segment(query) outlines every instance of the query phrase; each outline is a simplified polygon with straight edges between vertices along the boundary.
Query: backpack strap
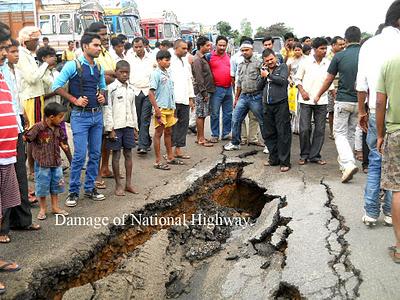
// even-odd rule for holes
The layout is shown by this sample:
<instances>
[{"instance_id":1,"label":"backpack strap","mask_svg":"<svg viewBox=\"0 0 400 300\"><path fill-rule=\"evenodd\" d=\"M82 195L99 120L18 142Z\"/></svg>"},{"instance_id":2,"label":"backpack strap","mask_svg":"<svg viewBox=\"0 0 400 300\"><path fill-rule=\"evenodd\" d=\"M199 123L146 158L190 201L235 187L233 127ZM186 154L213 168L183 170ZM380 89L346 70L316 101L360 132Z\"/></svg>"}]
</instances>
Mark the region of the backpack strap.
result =
<instances>
[{"instance_id":1,"label":"backpack strap","mask_svg":"<svg viewBox=\"0 0 400 300\"><path fill-rule=\"evenodd\" d=\"M79 78L79 83L80 95L82 98L83 94L83 83L82 70L82 66L79 60L77 59L74 60L76 67L76 71Z\"/></svg>"}]
</instances>

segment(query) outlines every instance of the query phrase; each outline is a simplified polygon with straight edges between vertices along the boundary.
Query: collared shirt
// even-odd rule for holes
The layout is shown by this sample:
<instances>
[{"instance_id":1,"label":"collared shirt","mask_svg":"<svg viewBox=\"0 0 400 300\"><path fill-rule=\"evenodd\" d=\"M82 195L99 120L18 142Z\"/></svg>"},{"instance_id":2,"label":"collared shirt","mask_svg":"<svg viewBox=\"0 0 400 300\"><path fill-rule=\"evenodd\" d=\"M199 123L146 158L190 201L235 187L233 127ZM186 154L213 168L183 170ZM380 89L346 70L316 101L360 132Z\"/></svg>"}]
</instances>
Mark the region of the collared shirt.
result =
<instances>
[{"instance_id":1,"label":"collared shirt","mask_svg":"<svg viewBox=\"0 0 400 300\"><path fill-rule=\"evenodd\" d=\"M20 106L20 102L18 92L19 90L16 76L10 68L8 64L7 59L1 67L0 65L0 72L2 73L11 93L12 99L12 106L17 118L18 128L19 133L22 133L24 130L22 124L20 115L23 114L23 110Z\"/></svg>"},{"instance_id":2,"label":"collared shirt","mask_svg":"<svg viewBox=\"0 0 400 300\"><path fill-rule=\"evenodd\" d=\"M377 85L381 68L385 61L400 53L400 30L390 26L383 29L381 34L378 35L371 38L364 43L360 50L358 68L356 88L357 91L368 93L368 105L370 110L375 111L376 105L376 85Z\"/></svg>"},{"instance_id":3,"label":"collared shirt","mask_svg":"<svg viewBox=\"0 0 400 300\"><path fill-rule=\"evenodd\" d=\"M292 82L294 81L295 74L296 74L298 70L300 65L305 58L306 60L306 56L304 55L303 55L298 58L294 57L293 58L289 58L286 63L289 68L290 68L289 81Z\"/></svg>"},{"instance_id":4,"label":"collared shirt","mask_svg":"<svg viewBox=\"0 0 400 300\"><path fill-rule=\"evenodd\" d=\"M262 63L260 59L254 55L249 59L249 60L245 59L239 64L238 69L238 77L236 83L238 88L240 88L242 93L253 93L257 91L257 81L260 75L260 70Z\"/></svg>"},{"instance_id":5,"label":"collared shirt","mask_svg":"<svg viewBox=\"0 0 400 300\"><path fill-rule=\"evenodd\" d=\"M336 54L333 58L328 69L328 73L334 76L339 75L339 81L338 90L335 101L350 102L357 102L357 93L355 89L355 84L357 75L358 65L358 60L360 48L360 44L350 44L346 49Z\"/></svg>"},{"instance_id":6,"label":"collared shirt","mask_svg":"<svg viewBox=\"0 0 400 300\"><path fill-rule=\"evenodd\" d=\"M44 62L39 68L37 64L34 56L29 50L24 47L19 47L19 60L16 66L20 71L21 77L21 88L19 96L22 101L45 95L44 94L43 82L42 80L46 70L48 68L48 64Z\"/></svg>"},{"instance_id":7,"label":"collared shirt","mask_svg":"<svg viewBox=\"0 0 400 300\"><path fill-rule=\"evenodd\" d=\"M104 116L104 121L105 131L110 131L113 129L117 129L129 127L138 128L137 123L137 119L135 101L135 96L133 88L128 82L124 84L117 79L108 86L108 104L104 108L103 112Z\"/></svg>"},{"instance_id":8,"label":"collared shirt","mask_svg":"<svg viewBox=\"0 0 400 300\"><path fill-rule=\"evenodd\" d=\"M109 52L112 58L114 59L115 63L120 62L118 61L124 60L126 59L124 54L122 52L122 57L118 56L114 49L111 48Z\"/></svg>"},{"instance_id":9,"label":"collared shirt","mask_svg":"<svg viewBox=\"0 0 400 300\"><path fill-rule=\"evenodd\" d=\"M69 51L71 50L67 49L63 51L62 56L62 61L71 61L75 59L76 59L76 55L74 51Z\"/></svg>"},{"instance_id":10,"label":"collared shirt","mask_svg":"<svg viewBox=\"0 0 400 300\"><path fill-rule=\"evenodd\" d=\"M181 103L179 104L189 105L189 98L194 98L195 96L194 92L192 76L191 67L186 57L180 58L174 54L171 58L171 62L170 66L168 70L171 76L174 86L174 95L175 103Z\"/></svg>"},{"instance_id":11,"label":"collared shirt","mask_svg":"<svg viewBox=\"0 0 400 300\"><path fill-rule=\"evenodd\" d=\"M59 88L63 88L66 83L77 74L76 64L75 61L70 61L65 64L62 70L57 78L55 79L51 89L53 91L57 90ZM101 68L100 76L100 80L98 86L98 88L102 90L106 90L106 83L105 79L104 70L105 69ZM89 66L92 77L94 74L94 66L96 66L96 62L95 61L93 66L88 62L84 55L83 55L78 58L78 59L81 63L86 65Z\"/></svg>"},{"instance_id":12,"label":"collared shirt","mask_svg":"<svg viewBox=\"0 0 400 300\"><path fill-rule=\"evenodd\" d=\"M326 75L330 62L325 56L319 64L318 64L314 56L309 56L302 62L295 76L295 86L302 85L303 89L309 94L311 100L304 100L299 92L299 102L304 104L315 105L314 100L318 93L326 77ZM328 94L326 91L320 98L317 105L324 105L328 104ZM332 90L334 89L333 83L329 89Z\"/></svg>"},{"instance_id":13,"label":"collared shirt","mask_svg":"<svg viewBox=\"0 0 400 300\"><path fill-rule=\"evenodd\" d=\"M150 85L150 77L152 73L155 69L157 65L156 61L151 54L148 54L146 50L143 58L140 58L135 52L127 57L127 61L129 62L130 66L130 81L135 91L135 95L138 96L142 91L145 96L149 95L148 94Z\"/></svg>"},{"instance_id":14,"label":"collared shirt","mask_svg":"<svg viewBox=\"0 0 400 300\"><path fill-rule=\"evenodd\" d=\"M294 57L295 55L294 56L294 51L293 49L289 50L289 52L285 49L287 48L282 48L281 51L281 53L280 53L284 59L287 57L289 58L287 59Z\"/></svg>"},{"instance_id":15,"label":"collared shirt","mask_svg":"<svg viewBox=\"0 0 400 300\"><path fill-rule=\"evenodd\" d=\"M239 64L244 60L244 58L241 52L242 51L238 51L238 52L234 54L231 58L230 63L230 76L233 77L237 77L237 72Z\"/></svg>"},{"instance_id":16,"label":"collared shirt","mask_svg":"<svg viewBox=\"0 0 400 300\"><path fill-rule=\"evenodd\" d=\"M99 64L105 71L115 71L116 65L116 63L114 59L111 55L109 51L107 51L103 46L100 53L100 54L98 58L95 58L95 62Z\"/></svg>"},{"instance_id":17,"label":"collared shirt","mask_svg":"<svg viewBox=\"0 0 400 300\"><path fill-rule=\"evenodd\" d=\"M53 68L54 69L50 69L46 70L45 75L43 79L44 90L46 95L52 93L52 85L56 78L59 76L60 72ZM61 104L62 102L61 96L57 95L55 95L50 98L46 99L45 101L46 105L47 103L56 102Z\"/></svg>"},{"instance_id":18,"label":"collared shirt","mask_svg":"<svg viewBox=\"0 0 400 300\"><path fill-rule=\"evenodd\" d=\"M213 51L211 54L209 63L213 76L215 84L215 86L221 87L228 88L231 86L230 65L230 59L227 53L225 52L222 56L218 55L216 51Z\"/></svg>"},{"instance_id":19,"label":"collared shirt","mask_svg":"<svg viewBox=\"0 0 400 300\"><path fill-rule=\"evenodd\" d=\"M171 109L175 109L174 92L173 83L170 76L168 70L165 71L158 68L152 72L150 82L150 89L155 90L157 105L161 108Z\"/></svg>"},{"instance_id":20,"label":"collared shirt","mask_svg":"<svg viewBox=\"0 0 400 300\"><path fill-rule=\"evenodd\" d=\"M39 165L41 167L56 167L61 166L62 162L60 151L60 146L61 142L65 143L66 137L63 131L60 126L55 126L54 130L49 127L43 120L42 122L36 123L29 131L25 133L25 136L28 141L32 143L32 155L35 160Z\"/></svg>"},{"instance_id":21,"label":"collared shirt","mask_svg":"<svg viewBox=\"0 0 400 300\"><path fill-rule=\"evenodd\" d=\"M199 51L197 51L192 65L192 71L194 79L194 91L196 95L200 94L204 97L208 97L208 93L215 93L215 87L213 78L210 67L204 55Z\"/></svg>"}]
</instances>

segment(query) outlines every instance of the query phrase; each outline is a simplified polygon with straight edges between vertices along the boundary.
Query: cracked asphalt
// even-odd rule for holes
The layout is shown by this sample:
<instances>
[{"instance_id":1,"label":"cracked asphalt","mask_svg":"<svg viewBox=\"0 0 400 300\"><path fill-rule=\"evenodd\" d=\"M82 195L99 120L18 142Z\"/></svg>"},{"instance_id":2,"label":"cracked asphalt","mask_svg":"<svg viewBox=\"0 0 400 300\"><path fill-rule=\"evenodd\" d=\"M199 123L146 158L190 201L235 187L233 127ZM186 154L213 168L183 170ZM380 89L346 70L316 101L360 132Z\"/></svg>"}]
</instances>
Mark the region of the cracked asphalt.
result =
<instances>
[{"instance_id":1,"label":"cracked asphalt","mask_svg":"<svg viewBox=\"0 0 400 300\"><path fill-rule=\"evenodd\" d=\"M329 164L322 166L311 164L300 166L296 164L299 152L298 137L294 136L292 150L292 170L282 175L277 167L264 167L265 156L260 148L246 146L235 152L222 152L222 142L211 148L203 148L194 143L194 137L189 135L187 152L192 156L185 166L174 166L169 173L152 169L153 152L146 158L135 156L133 181L141 194L122 197L115 197L111 188L105 191L108 200L96 203L82 199L76 208L70 210L72 216L120 217L124 214L142 209L145 205L185 191L195 179L205 174L221 158L221 152L234 162L243 160L252 164L244 167L243 178L249 179L266 188L269 195L283 196L288 205L278 210L281 217L291 219L287 226L291 232L286 239L287 246L283 257L278 255L271 263L276 268L283 262L285 268L278 274L272 274L249 281L249 288L240 284L239 272L257 272L256 257L247 259L248 269L237 266L229 272L229 284L221 282L221 298L235 298L231 291L238 290L236 299L254 297L258 285L263 288L265 281L294 288L307 299L398 299L400 290L398 282L399 266L394 264L389 257L386 250L393 242L392 228L383 226L383 220L373 229L368 228L360 221L363 214L363 193L366 175L360 173L348 184L340 184L340 174L336 160L337 153L333 141L326 139L322 154ZM110 233L110 229L106 226L96 229L91 226L56 226L53 216L42 222L43 229L39 232L11 232L11 244L2 245L2 256L17 261L24 269L14 274L1 274L0 279L7 285L7 292L2 299L33 299L33 289L52 281L51 274L65 275L80 269L80 260L93 254L99 241L105 240ZM263 292L264 299L272 297L272 292ZM113 187L113 179L106 179L108 186ZM199 292L196 299L204 299ZM229 288L236 283L237 289ZM37 208L32 213L37 215Z\"/></svg>"}]
</instances>

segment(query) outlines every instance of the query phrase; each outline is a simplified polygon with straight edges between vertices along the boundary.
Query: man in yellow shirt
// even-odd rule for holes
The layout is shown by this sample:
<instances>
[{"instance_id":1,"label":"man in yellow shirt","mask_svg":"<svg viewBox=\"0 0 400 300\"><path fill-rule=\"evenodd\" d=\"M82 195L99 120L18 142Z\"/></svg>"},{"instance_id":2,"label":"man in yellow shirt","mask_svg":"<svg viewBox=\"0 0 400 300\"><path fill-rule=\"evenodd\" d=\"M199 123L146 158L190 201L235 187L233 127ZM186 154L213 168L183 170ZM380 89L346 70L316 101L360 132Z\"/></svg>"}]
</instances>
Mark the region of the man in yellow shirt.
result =
<instances>
[{"instance_id":1,"label":"man in yellow shirt","mask_svg":"<svg viewBox=\"0 0 400 300\"><path fill-rule=\"evenodd\" d=\"M63 51L62 56L62 60L63 62L75 60L76 59L76 55L74 51L74 41L68 41L68 47L67 49Z\"/></svg>"},{"instance_id":2,"label":"man in yellow shirt","mask_svg":"<svg viewBox=\"0 0 400 300\"><path fill-rule=\"evenodd\" d=\"M281 55L283 56L285 64L288 59L289 58L294 57L294 37L293 33L289 32L284 35L285 45L285 47L281 49Z\"/></svg>"}]
</instances>

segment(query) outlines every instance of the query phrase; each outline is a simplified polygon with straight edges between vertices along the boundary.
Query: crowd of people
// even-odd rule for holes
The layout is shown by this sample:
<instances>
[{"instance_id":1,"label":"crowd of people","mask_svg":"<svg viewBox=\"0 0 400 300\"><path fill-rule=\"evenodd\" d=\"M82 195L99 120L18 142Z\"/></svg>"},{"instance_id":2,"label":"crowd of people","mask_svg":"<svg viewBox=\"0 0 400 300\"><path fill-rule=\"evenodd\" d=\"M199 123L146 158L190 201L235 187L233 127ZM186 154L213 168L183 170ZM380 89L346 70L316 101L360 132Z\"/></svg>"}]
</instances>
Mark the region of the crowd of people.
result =
<instances>
[{"instance_id":1,"label":"crowd of people","mask_svg":"<svg viewBox=\"0 0 400 300\"><path fill-rule=\"evenodd\" d=\"M326 165L320 151L324 145L326 120L329 125L329 137L335 141L342 183L349 182L358 171L356 159L363 159L363 172L368 173L365 191L365 212L362 222L374 226L381 212L380 192L385 193L382 209L385 223L394 226L396 244L388 249L394 261L400 263L400 107L397 83L400 78L400 56L397 48L400 44L400 1L396 0L389 8L385 22L374 37L361 42L361 30L355 26L348 27L343 38L305 37L299 40L290 32L285 35L285 46L279 54L273 51L274 38L268 36L263 39L264 49L261 56L254 52L252 38L242 36L238 52L231 56L227 53L228 39L219 35L213 45L207 37L201 36L196 41L196 53L192 52L192 44L180 39L173 42L163 41L151 50L145 38L137 37L131 43L122 35L109 39L107 26L100 22L92 23L82 36L77 51L75 41L70 41L61 56L62 64L57 64L56 51L43 39L43 46L39 47L41 32L37 27L25 27L19 32L18 40L12 40L8 26L0 22L0 243L10 243L10 229L40 230L41 226L32 222L31 204L39 201L38 221L46 219L48 214L46 198L50 196L52 214L68 215L68 211L60 207L58 195L64 192L66 186L63 173L70 168L66 207L75 207L78 203L82 186L81 173L85 167L84 196L95 201L106 200L99 190L107 188L103 177L113 177L115 181L115 196L137 193L132 181L134 147L138 155L145 156L154 147L155 156L154 169L167 171L191 158L185 150L188 130L196 133L199 147L213 147L222 140L226 151L234 151L247 144L264 147L263 153L269 154L264 166L279 166L281 173L291 169L292 135L298 133L300 144L299 166L311 163ZM21 268L15 263L0 258L0 271L14 272ZM211 137L207 139L205 125L210 115ZM120 169L121 151L124 158L125 182ZM166 154L162 156L161 145L163 136ZM28 179L34 181L34 188L29 188ZM154 136L150 134L151 122L154 127ZM0 294L6 290L0 284ZM111 171L109 160L112 152Z\"/></svg>"}]
</instances>

